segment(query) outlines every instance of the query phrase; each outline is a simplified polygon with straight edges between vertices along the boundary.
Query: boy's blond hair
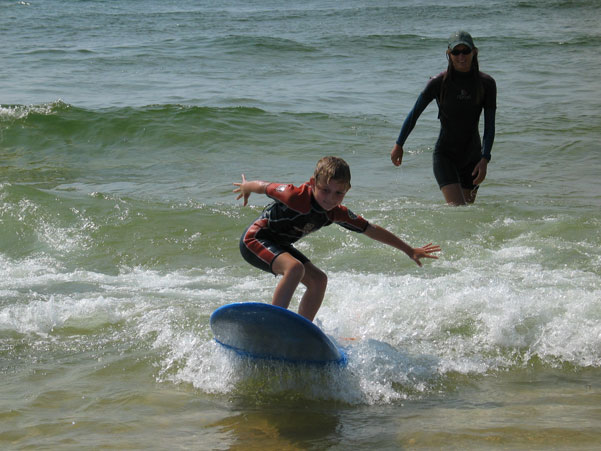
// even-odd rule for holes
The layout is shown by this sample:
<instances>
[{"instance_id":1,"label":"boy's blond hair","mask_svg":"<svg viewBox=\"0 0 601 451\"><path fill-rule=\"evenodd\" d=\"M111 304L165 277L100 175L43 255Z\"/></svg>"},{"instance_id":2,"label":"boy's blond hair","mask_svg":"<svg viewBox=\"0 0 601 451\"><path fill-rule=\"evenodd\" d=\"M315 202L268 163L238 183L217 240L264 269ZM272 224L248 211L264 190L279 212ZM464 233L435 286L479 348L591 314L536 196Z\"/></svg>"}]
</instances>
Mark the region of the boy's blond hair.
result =
<instances>
[{"instance_id":1,"label":"boy's blond hair","mask_svg":"<svg viewBox=\"0 0 601 451\"><path fill-rule=\"evenodd\" d=\"M347 192L350 188L351 174L349 165L342 159L334 156L327 156L320 159L317 164L315 169L314 176L316 182L328 183L332 180L334 180L345 185Z\"/></svg>"}]
</instances>

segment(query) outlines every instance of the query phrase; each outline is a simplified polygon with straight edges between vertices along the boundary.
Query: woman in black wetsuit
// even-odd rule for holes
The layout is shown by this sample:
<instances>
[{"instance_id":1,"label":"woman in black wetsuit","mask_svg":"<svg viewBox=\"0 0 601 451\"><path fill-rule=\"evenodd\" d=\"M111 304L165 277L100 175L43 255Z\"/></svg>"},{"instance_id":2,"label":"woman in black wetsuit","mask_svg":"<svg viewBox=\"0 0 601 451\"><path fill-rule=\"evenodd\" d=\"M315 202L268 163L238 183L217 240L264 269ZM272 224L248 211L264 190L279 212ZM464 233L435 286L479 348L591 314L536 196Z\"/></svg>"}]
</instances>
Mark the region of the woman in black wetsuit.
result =
<instances>
[{"instance_id":1,"label":"woman in black wetsuit","mask_svg":"<svg viewBox=\"0 0 601 451\"><path fill-rule=\"evenodd\" d=\"M395 166L401 165L403 154L403 146L420 115L431 101L436 99L441 127L433 155L433 166L436 179L447 203L454 205L463 205L474 202L479 185L485 178L495 132L496 84L492 77L479 71L477 56L478 52L469 33L460 31L450 36L447 52L449 63L447 70L432 78L418 98L413 108L405 120L396 143L391 152L391 160ZM481 143L478 127L481 111L484 110L484 135Z\"/></svg>"}]
</instances>

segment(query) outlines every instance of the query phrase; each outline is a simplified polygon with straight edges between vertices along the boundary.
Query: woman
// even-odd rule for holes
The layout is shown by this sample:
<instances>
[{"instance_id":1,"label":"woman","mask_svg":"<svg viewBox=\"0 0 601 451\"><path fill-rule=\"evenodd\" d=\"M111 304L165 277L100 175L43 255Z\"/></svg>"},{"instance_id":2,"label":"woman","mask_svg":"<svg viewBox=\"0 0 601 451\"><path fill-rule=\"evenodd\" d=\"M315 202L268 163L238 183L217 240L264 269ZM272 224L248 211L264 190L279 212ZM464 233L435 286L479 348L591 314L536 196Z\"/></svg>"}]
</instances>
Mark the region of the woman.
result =
<instances>
[{"instance_id":1,"label":"woman","mask_svg":"<svg viewBox=\"0 0 601 451\"><path fill-rule=\"evenodd\" d=\"M441 127L433 156L433 166L436 179L447 203L453 205L464 205L475 201L477 189L485 178L495 132L496 84L493 78L479 70L477 56L478 50L474 45L471 35L463 30L450 35L447 52L449 62L448 69L430 80L404 122L398 138L391 152L391 159L394 165L401 166L404 144L422 112L434 98L437 102ZM478 127L482 110L484 110L484 135L481 143Z\"/></svg>"}]
</instances>

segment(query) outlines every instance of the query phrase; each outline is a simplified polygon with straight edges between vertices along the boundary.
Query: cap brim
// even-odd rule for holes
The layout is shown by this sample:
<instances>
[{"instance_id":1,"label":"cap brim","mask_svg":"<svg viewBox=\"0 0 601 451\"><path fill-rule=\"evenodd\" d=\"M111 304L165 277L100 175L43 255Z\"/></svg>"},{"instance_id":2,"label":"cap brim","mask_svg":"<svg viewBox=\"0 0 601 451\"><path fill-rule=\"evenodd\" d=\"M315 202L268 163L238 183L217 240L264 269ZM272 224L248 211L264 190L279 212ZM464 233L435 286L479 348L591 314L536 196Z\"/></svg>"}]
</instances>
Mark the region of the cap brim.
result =
<instances>
[{"instance_id":1,"label":"cap brim","mask_svg":"<svg viewBox=\"0 0 601 451\"><path fill-rule=\"evenodd\" d=\"M455 41L450 44L449 45L449 49L453 50L456 46L460 45L464 45L470 49L473 50L473 45L465 41L461 40L457 41Z\"/></svg>"}]
</instances>

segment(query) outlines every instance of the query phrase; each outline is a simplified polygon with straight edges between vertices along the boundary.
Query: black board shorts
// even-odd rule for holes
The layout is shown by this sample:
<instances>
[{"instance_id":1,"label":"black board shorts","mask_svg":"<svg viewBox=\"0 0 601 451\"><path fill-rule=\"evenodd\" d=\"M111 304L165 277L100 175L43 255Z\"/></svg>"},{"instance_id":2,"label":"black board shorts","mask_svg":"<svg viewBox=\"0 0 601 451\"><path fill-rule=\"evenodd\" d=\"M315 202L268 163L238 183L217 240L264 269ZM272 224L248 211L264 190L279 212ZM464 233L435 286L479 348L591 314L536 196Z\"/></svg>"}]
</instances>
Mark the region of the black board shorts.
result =
<instances>
[{"instance_id":1,"label":"black board shorts","mask_svg":"<svg viewBox=\"0 0 601 451\"><path fill-rule=\"evenodd\" d=\"M477 187L473 183L474 176L472 174L475 167L480 160L480 155L475 159L468 160L468 163L458 161L441 152L433 152L433 166L434 174L440 188L446 185L458 183L465 189L472 190Z\"/></svg>"},{"instance_id":2,"label":"black board shorts","mask_svg":"<svg viewBox=\"0 0 601 451\"><path fill-rule=\"evenodd\" d=\"M305 255L289 244L283 244L277 243L271 240L257 237L253 238L251 243L246 239L247 231L240 238L239 247L242 256L247 262L261 270L275 274L272 269L273 262L282 253L287 252L302 263L303 265L310 261Z\"/></svg>"}]
</instances>

